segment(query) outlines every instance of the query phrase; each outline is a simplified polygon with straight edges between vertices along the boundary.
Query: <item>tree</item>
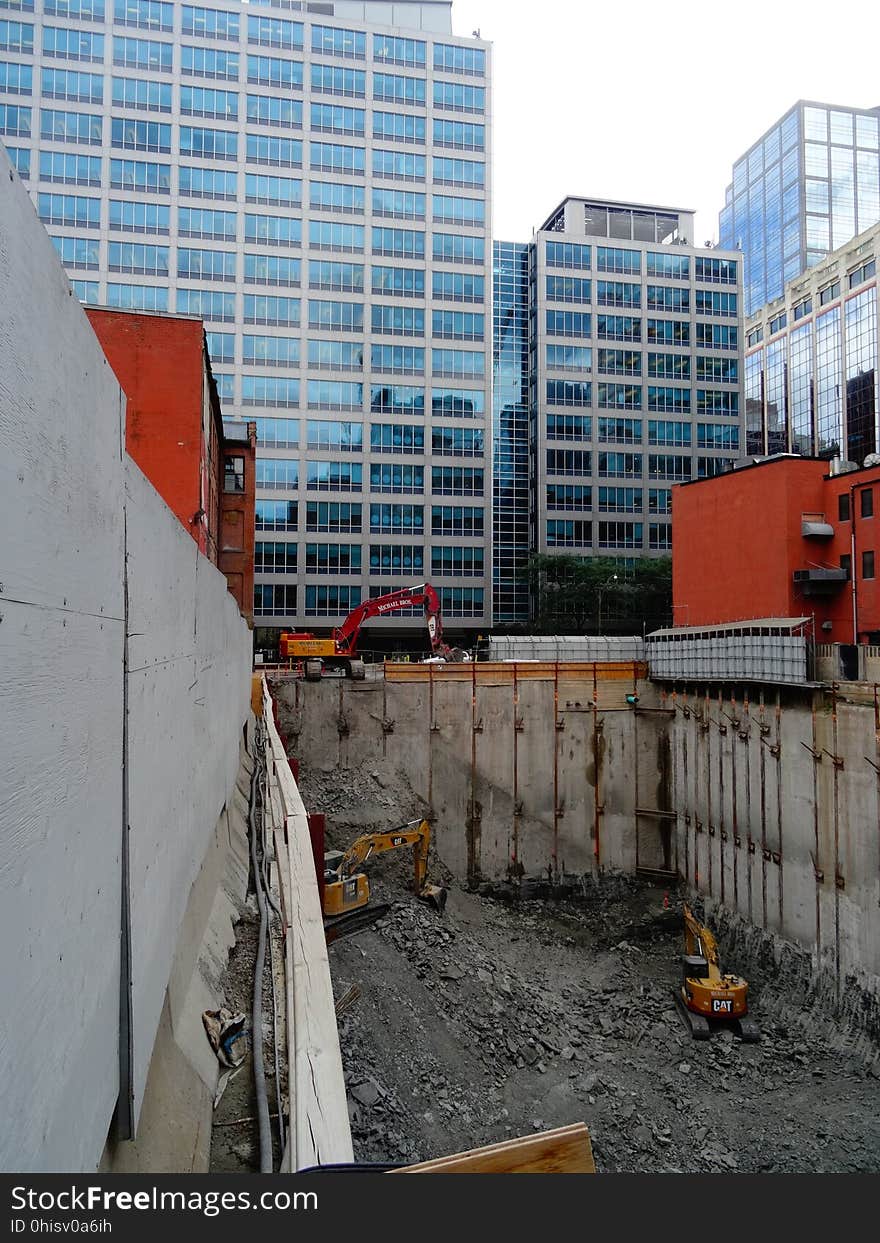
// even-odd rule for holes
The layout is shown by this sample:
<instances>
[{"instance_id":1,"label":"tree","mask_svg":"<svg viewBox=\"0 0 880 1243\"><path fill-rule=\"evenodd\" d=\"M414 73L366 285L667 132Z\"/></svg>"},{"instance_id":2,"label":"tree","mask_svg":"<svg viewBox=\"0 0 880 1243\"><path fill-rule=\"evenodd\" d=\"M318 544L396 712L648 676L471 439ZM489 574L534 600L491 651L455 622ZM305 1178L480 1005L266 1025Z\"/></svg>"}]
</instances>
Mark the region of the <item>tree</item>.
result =
<instances>
[{"instance_id":1,"label":"tree","mask_svg":"<svg viewBox=\"0 0 880 1243\"><path fill-rule=\"evenodd\" d=\"M630 562L610 557L580 557L565 555L533 554L523 566L522 576L529 586L534 609L532 630L537 633L586 633L639 634L671 623L671 558L638 558Z\"/></svg>"}]
</instances>

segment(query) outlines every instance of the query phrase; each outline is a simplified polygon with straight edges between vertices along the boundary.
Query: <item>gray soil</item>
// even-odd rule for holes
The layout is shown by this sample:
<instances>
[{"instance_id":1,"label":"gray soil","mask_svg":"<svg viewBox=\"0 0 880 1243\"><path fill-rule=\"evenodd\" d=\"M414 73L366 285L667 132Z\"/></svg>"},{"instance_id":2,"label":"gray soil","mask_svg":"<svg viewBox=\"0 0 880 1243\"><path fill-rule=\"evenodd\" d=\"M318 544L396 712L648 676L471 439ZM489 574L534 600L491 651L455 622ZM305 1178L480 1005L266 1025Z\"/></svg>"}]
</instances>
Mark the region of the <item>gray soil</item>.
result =
<instances>
[{"instance_id":1,"label":"gray soil","mask_svg":"<svg viewBox=\"0 0 880 1243\"><path fill-rule=\"evenodd\" d=\"M880 1069L855 1053L842 1033L835 1038L792 998L765 973L751 995L751 1011L763 1030L760 1044L744 1044L727 1029L705 1042L693 1041L671 1001L682 947L679 894L656 889L623 877L608 877L567 899L502 900L497 894L468 892L450 879L434 856L430 879L449 884L449 901L442 918L411 896L408 850L371 859L367 867L374 902L390 902L393 908L377 925L330 945L330 962L337 999L356 983L361 994L340 1016L340 1035L356 1161L404 1164L574 1122L586 1121L600 1171L713 1172L848 1172L880 1169ZM364 828L391 827L428 810L409 790L406 777L379 762L355 771L302 772L300 784L307 807L328 813L328 846L344 847ZM748 975L747 965L725 960L724 967Z\"/></svg>"}]
</instances>

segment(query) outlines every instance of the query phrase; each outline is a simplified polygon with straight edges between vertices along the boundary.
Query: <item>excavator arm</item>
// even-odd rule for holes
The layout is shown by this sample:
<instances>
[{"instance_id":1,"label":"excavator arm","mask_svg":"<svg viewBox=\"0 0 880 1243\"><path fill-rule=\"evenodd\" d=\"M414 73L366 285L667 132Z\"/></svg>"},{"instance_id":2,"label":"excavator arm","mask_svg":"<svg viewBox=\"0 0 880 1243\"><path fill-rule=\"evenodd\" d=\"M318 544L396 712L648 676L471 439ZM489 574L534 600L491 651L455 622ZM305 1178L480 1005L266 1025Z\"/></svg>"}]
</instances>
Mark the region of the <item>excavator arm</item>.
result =
<instances>
[{"instance_id":1,"label":"excavator arm","mask_svg":"<svg viewBox=\"0 0 880 1243\"><path fill-rule=\"evenodd\" d=\"M685 904L684 911L686 953L690 955L696 955L704 957L708 963L719 968L719 959L716 940L711 930L696 919L689 907Z\"/></svg>"},{"instance_id":2,"label":"excavator arm","mask_svg":"<svg viewBox=\"0 0 880 1243\"><path fill-rule=\"evenodd\" d=\"M451 659L452 651L443 640L439 597L432 585L427 583L407 588L365 601L351 612L333 633L338 654L356 657L359 632L366 621L372 617L381 616L402 609L420 605L424 607L427 626L433 654Z\"/></svg>"},{"instance_id":3,"label":"excavator arm","mask_svg":"<svg viewBox=\"0 0 880 1243\"><path fill-rule=\"evenodd\" d=\"M355 840L344 854L339 867L339 875L343 878L349 877L356 869L364 864L371 856L408 845L413 845L414 873L414 890L418 894L424 886L427 872L427 864L430 839L430 827L426 820L415 820L391 830L363 835Z\"/></svg>"}]
</instances>

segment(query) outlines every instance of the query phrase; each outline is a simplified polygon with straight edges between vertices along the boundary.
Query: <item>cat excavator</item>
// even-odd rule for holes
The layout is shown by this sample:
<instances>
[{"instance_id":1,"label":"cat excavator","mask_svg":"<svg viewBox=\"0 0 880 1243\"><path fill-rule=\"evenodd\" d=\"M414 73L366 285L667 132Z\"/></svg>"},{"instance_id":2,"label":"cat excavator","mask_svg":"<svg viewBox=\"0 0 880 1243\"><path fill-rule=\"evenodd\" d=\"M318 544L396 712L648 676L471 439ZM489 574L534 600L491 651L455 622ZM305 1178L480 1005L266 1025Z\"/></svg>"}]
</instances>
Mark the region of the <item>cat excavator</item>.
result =
<instances>
[{"instance_id":1,"label":"cat excavator","mask_svg":"<svg viewBox=\"0 0 880 1243\"><path fill-rule=\"evenodd\" d=\"M685 952L681 960L683 977L681 987L672 991L674 1000L694 1039L708 1039L712 1033L711 1021L730 1022L745 1043L760 1040L760 1031L756 1023L747 1013L748 984L741 976L721 973L716 940L710 929L699 922L689 907L684 905Z\"/></svg>"},{"instance_id":2,"label":"cat excavator","mask_svg":"<svg viewBox=\"0 0 880 1243\"><path fill-rule=\"evenodd\" d=\"M325 852L324 860L323 912L326 920L348 915L368 905L370 897L369 879L360 869L374 855L409 845L413 847L414 876L412 889L417 896L442 914L448 894L444 888L428 883L426 878L430 839L430 825L423 819L408 822L393 829L360 835L345 851Z\"/></svg>"}]
</instances>

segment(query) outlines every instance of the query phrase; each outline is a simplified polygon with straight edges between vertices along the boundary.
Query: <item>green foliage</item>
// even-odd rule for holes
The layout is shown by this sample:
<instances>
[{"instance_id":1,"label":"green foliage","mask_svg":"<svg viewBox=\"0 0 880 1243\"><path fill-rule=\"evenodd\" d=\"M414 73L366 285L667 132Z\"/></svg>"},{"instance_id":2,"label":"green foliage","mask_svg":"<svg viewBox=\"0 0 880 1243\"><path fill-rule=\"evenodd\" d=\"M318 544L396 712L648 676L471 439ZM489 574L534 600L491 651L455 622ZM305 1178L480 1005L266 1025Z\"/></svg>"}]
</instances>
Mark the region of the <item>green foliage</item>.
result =
<instances>
[{"instance_id":1,"label":"green foliage","mask_svg":"<svg viewBox=\"0 0 880 1243\"><path fill-rule=\"evenodd\" d=\"M534 611L531 629L534 633L563 634L637 634L671 624L671 558L637 558L629 563L612 557L579 557L567 555L534 554L522 567L522 579L528 583Z\"/></svg>"}]
</instances>

